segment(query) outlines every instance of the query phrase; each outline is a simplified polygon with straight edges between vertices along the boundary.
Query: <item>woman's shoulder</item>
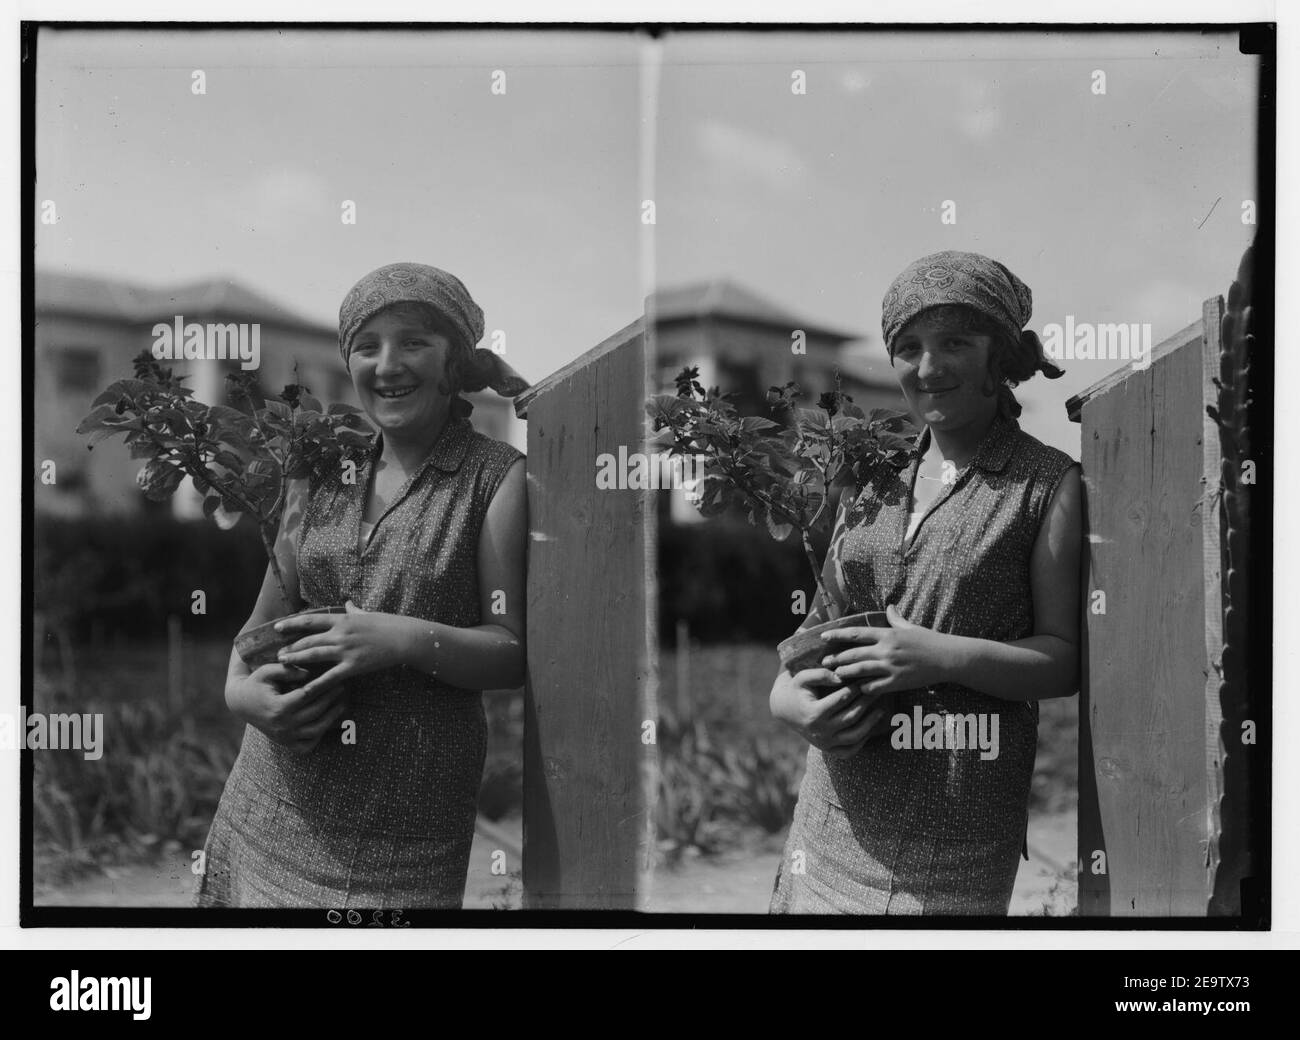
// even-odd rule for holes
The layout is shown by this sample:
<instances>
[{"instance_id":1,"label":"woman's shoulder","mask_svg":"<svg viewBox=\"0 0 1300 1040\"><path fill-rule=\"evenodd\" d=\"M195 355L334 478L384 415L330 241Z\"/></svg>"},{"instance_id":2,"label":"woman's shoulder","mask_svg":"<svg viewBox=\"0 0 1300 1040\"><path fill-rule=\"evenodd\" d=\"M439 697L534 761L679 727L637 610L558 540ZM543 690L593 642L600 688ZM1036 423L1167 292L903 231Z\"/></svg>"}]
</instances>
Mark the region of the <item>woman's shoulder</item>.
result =
<instances>
[{"instance_id":1,"label":"woman's shoulder","mask_svg":"<svg viewBox=\"0 0 1300 1040\"><path fill-rule=\"evenodd\" d=\"M468 436L465 459L474 490L474 497L482 509L486 509L502 486L509 471L521 459L525 457L524 453L509 443L490 436L471 428Z\"/></svg>"},{"instance_id":2,"label":"woman's shoulder","mask_svg":"<svg viewBox=\"0 0 1300 1040\"><path fill-rule=\"evenodd\" d=\"M1047 444L1024 430L1016 429L1014 437L1013 466L1018 484L1024 488L1029 512L1037 517L1041 523L1067 476L1079 463L1064 451Z\"/></svg>"},{"instance_id":3,"label":"woman's shoulder","mask_svg":"<svg viewBox=\"0 0 1300 1040\"><path fill-rule=\"evenodd\" d=\"M1020 468L1042 475L1059 479L1070 467L1080 464L1066 452L1047 444L1016 424L1010 433L1014 449L1014 455Z\"/></svg>"},{"instance_id":4,"label":"woman's shoulder","mask_svg":"<svg viewBox=\"0 0 1300 1040\"><path fill-rule=\"evenodd\" d=\"M509 465L525 457L524 452L507 442L485 434L471 426L468 435L467 453L486 461Z\"/></svg>"}]
</instances>

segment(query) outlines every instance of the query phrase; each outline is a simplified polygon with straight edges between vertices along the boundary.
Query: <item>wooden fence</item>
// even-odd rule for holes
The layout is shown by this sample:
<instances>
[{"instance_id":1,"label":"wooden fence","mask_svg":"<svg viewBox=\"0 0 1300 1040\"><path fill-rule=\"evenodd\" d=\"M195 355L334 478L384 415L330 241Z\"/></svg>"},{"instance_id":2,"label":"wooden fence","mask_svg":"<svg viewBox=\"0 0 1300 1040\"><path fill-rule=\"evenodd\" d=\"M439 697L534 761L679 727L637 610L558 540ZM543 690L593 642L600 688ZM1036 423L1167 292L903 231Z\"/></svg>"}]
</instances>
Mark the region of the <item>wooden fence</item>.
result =
<instances>
[{"instance_id":1,"label":"wooden fence","mask_svg":"<svg viewBox=\"0 0 1300 1040\"><path fill-rule=\"evenodd\" d=\"M1081 453L1085 503L1083 671L1080 702L1079 911L1082 916L1196 916L1241 913L1238 891L1215 898L1216 876L1249 874L1249 847L1221 843L1225 818L1243 819L1249 812L1250 792L1244 784L1224 785L1226 758L1250 751L1241 747L1238 719L1224 725L1220 665L1224 641L1223 538L1220 492L1221 430L1206 408L1218 404L1223 298L1205 301L1201 319L1154 348L1149 368L1125 367L1066 403L1071 419L1082 424Z\"/></svg>"},{"instance_id":2,"label":"wooden fence","mask_svg":"<svg viewBox=\"0 0 1300 1040\"><path fill-rule=\"evenodd\" d=\"M597 488L598 457L644 452L646 373L644 321L639 319L517 398L516 413L528 422L527 461L530 540L528 558L528 673L525 695L523 874L526 908L645 909L654 847L653 809L657 780L655 687L657 644L654 631L654 515L650 490Z\"/></svg>"}]
</instances>

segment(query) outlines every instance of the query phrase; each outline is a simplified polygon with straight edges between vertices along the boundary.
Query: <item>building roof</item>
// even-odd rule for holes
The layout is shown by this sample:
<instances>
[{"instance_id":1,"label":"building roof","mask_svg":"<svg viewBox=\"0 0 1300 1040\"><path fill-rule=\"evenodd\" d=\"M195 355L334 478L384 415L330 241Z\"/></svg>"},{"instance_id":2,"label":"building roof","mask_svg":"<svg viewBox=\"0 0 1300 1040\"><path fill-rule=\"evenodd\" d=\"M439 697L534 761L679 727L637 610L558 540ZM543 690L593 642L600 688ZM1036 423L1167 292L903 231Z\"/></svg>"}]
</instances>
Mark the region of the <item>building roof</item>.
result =
<instances>
[{"instance_id":1,"label":"building roof","mask_svg":"<svg viewBox=\"0 0 1300 1040\"><path fill-rule=\"evenodd\" d=\"M786 330L797 328L842 342L863 338L860 334L835 330L800 317L768 299L724 278L716 278L711 280L657 291L647 300L647 310L652 306L656 323L707 318L722 318L746 323L777 327Z\"/></svg>"},{"instance_id":2,"label":"building roof","mask_svg":"<svg viewBox=\"0 0 1300 1040\"><path fill-rule=\"evenodd\" d=\"M333 325L307 319L229 279L215 278L168 287L150 287L95 275L74 274L39 268L35 274L35 308L38 313L54 312L130 322L154 321L177 314L202 317L208 320L225 319L244 322L249 320L331 336L337 335Z\"/></svg>"}]
</instances>

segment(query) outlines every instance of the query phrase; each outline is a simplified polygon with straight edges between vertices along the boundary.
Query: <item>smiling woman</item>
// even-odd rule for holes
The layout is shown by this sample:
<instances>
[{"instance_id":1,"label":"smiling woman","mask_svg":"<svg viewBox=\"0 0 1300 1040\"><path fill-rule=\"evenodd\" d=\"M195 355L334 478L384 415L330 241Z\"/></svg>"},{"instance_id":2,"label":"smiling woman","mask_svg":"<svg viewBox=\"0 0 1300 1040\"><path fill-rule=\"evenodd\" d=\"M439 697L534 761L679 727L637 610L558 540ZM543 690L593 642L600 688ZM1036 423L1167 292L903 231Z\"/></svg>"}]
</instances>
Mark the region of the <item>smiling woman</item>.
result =
<instances>
[{"instance_id":1,"label":"smiling woman","mask_svg":"<svg viewBox=\"0 0 1300 1040\"><path fill-rule=\"evenodd\" d=\"M1006 915L1026 834L1028 798L1035 757L1039 699L1074 694L1078 675L1080 500L1076 463L1020 429L1011 387L1037 373L1060 375L1026 325L1032 304L1028 288L998 262L976 254L945 252L919 259L894 281L883 303L884 336L901 390L922 431L906 469L882 465L842 499L822 585L845 598L840 613L885 612L889 626L845 628L827 634L822 666L778 676L769 696L773 715L809 741L807 764L771 905L772 912ZM872 710L887 693L892 731L874 729ZM828 612L819 599L803 628L825 621Z\"/></svg>"},{"instance_id":2,"label":"smiling woman","mask_svg":"<svg viewBox=\"0 0 1300 1040\"><path fill-rule=\"evenodd\" d=\"M460 907L487 742L482 690L520 685L523 676L526 509L521 452L472 430L461 391L490 388L505 396L519 395L528 385L492 352L474 348L483 333L483 315L457 278L435 268L404 262L373 271L349 292L340 310L340 348L360 401L380 435L356 476L339 471L292 489L275 550L289 590L309 607L345 604L345 612L288 618L277 627L296 637L276 662L251 670L233 653L226 688L227 704L248 726L208 836L198 905L250 907ZM270 620L274 582L268 577L246 629Z\"/></svg>"}]
</instances>

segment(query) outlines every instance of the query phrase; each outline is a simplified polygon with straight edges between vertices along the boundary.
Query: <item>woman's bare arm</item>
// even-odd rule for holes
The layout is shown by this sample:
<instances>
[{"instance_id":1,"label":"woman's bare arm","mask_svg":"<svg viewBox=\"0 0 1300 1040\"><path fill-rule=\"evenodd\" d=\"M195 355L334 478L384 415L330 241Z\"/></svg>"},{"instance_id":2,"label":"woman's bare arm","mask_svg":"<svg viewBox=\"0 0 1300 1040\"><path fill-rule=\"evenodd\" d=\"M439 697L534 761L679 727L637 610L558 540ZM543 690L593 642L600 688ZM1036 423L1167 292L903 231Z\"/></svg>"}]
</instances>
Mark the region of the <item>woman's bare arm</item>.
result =
<instances>
[{"instance_id":1,"label":"woman's bare arm","mask_svg":"<svg viewBox=\"0 0 1300 1040\"><path fill-rule=\"evenodd\" d=\"M1032 552L1030 563L1034 621L1034 635L1007 644L985 639L951 636L950 680L1006 700L1023 701L1074 695L1079 686L1080 554L1082 534L1082 505L1078 464L1069 469L1057 487Z\"/></svg>"},{"instance_id":2,"label":"woman's bare arm","mask_svg":"<svg viewBox=\"0 0 1300 1040\"><path fill-rule=\"evenodd\" d=\"M448 684L469 689L507 689L523 685L525 670L527 504L524 459L519 459L511 466L492 499L483 522L477 552L481 624L472 628L460 628L408 618L410 638L404 656L406 664L437 677Z\"/></svg>"}]
</instances>

